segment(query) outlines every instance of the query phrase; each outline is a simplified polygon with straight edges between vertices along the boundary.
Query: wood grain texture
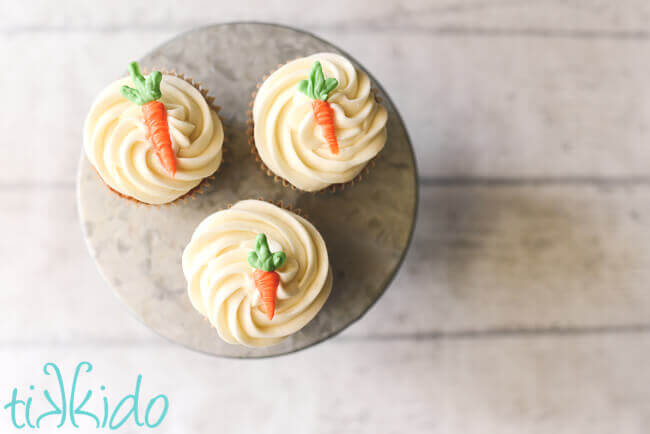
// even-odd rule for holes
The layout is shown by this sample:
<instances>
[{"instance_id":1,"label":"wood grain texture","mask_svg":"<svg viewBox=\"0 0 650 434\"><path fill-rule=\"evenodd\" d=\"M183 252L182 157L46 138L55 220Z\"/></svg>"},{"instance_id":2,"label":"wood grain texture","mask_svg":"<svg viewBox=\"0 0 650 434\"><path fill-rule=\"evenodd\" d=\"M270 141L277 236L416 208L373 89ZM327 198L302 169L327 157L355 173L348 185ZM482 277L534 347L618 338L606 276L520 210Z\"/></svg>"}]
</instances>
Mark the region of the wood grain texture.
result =
<instances>
[{"instance_id":1,"label":"wood grain texture","mask_svg":"<svg viewBox=\"0 0 650 434\"><path fill-rule=\"evenodd\" d=\"M82 359L94 362L98 381L127 394L137 373L142 372L152 390L170 393L174 407L164 431L213 432L216 413L222 431L470 433L647 433L650 429L648 298L649 243L648 102L650 5L646 0L488 1L463 0L359 1L333 0L331 11L315 0L306 0L296 9L279 0L265 2L159 1L155 9L143 0L36 2L0 3L0 48L10 62L0 69L0 90L10 103L0 106L3 152L0 175L0 222L5 230L0 260L0 391L29 386L47 360L57 361L68 370ZM377 305L360 321L334 340L293 356L251 364L206 358L169 345L132 319L107 288L86 254L76 216L73 191L84 115L97 92L125 69L124 64L180 32L202 24L234 20L273 21L308 29L349 51L379 79L401 110L414 141L422 174L427 176L414 243L401 274Z\"/></svg>"},{"instance_id":2,"label":"wood grain texture","mask_svg":"<svg viewBox=\"0 0 650 434\"><path fill-rule=\"evenodd\" d=\"M16 61L9 61L4 63L0 73L0 90L11 103L0 105L0 127L3 137L2 141L4 158L1 164L2 169L0 179L5 184L18 184L17 180L24 180L28 182L45 181L55 181L61 178L56 175L57 168L69 158L73 146L65 147L62 139L65 128L63 109L64 39L61 35L20 35L12 36L0 35L0 51ZM48 52L52 56L43 56L43 52ZM54 168L54 174L50 172L49 168Z\"/></svg>"},{"instance_id":3,"label":"wood grain texture","mask_svg":"<svg viewBox=\"0 0 650 434\"><path fill-rule=\"evenodd\" d=\"M68 2L54 2L47 0L30 0L23 2L2 2L0 5L0 12L2 16L2 20L0 20L0 32L10 33L19 32L40 32L44 30L60 28L64 27L67 8L61 5Z\"/></svg>"},{"instance_id":4,"label":"wood grain texture","mask_svg":"<svg viewBox=\"0 0 650 434\"><path fill-rule=\"evenodd\" d=\"M650 100L645 82L650 70L650 64L637 53L648 51L650 42L571 39L562 41L548 38L486 38L467 36L452 38L413 34L356 35L346 35L343 46L357 54L394 98L411 132L422 176L489 177L505 176L523 178L577 176L648 176L646 159L650 114ZM376 43L384 49L368 52L363 48ZM417 55L413 55L413 47L417 47Z\"/></svg>"},{"instance_id":5,"label":"wood grain texture","mask_svg":"<svg viewBox=\"0 0 650 434\"><path fill-rule=\"evenodd\" d=\"M137 322L109 290L88 254L77 216L74 188L66 186L42 190L38 188L20 189L0 191L0 224L6 229L0 247L0 275L2 279L0 294L0 305L3 313L0 317L0 347L20 346L30 342L69 344L94 338L107 339L130 339L151 338L151 333Z\"/></svg>"},{"instance_id":6,"label":"wood grain texture","mask_svg":"<svg viewBox=\"0 0 650 434\"><path fill-rule=\"evenodd\" d=\"M362 1L331 0L326 8L317 0L303 0L300 7L290 6L284 0L224 2L217 4L209 0L195 0L190 2L177 0L160 1L153 7L146 0L119 0L100 3L81 0L70 0L55 6L50 2L39 0L21 4L8 4L3 11L8 18L0 24L0 29L8 31L25 26L31 28L103 30L141 27L147 30L165 28L194 27L207 23L240 20L255 20L270 21L316 29L336 27L339 31L360 30L378 32L393 31L414 32L494 34L528 34L535 36L552 34L563 37L598 36L610 37L620 34L641 37L647 32L650 15L650 8L645 0L625 0L614 3L606 0L547 0L532 3L524 0L411 0L407 2L398 0Z\"/></svg>"},{"instance_id":7,"label":"wood grain texture","mask_svg":"<svg viewBox=\"0 0 650 434\"><path fill-rule=\"evenodd\" d=\"M584 186L422 187L420 208L412 247L404 266L390 288L371 311L343 335L350 338L391 339L402 337L423 339L460 338L516 334L579 334L614 333L649 330L650 299L646 284L650 267L650 236L646 228L650 223L650 189L647 185L604 187ZM78 226L73 188L63 187L40 190L2 191L0 197L3 207L0 222L7 231L0 253L4 259L0 266L6 289L0 293L0 303L13 308L10 315L0 316L0 339L6 342L55 341L71 343L96 338L122 339L151 337L151 333L134 321L98 275L86 251ZM41 321L24 321L37 311Z\"/></svg>"},{"instance_id":8,"label":"wood grain texture","mask_svg":"<svg viewBox=\"0 0 650 434\"><path fill-rule=\"evenodd\" d=\"M523 38L488 38L466 35L449 38L415 32L407 33L340 32L332 29L318 32L354 55L373 73L393 98L410 130L422 176L445 177L479 177L552 178L597 176L602 177L650 177L646 163L650 138L650 89L646 84L650 71L650 62L640 54L649 51L650 40ZM172 30L148 32L126 30L116 33L94 32L0 36L0 44L10 55L23 57L31 67L0 72L0 90L14 97L21 111L5 106L2 119L9 141L22 143L6 152L7 169L0 174L0 181L21 179L27 182L72 182L75 176L76 156L81 146L81 128L88 109L97 93L110 81L123 74L125 62L142 55L174 34ZM33 150L56 137L58 153L45 156ZM58 55L51 59L30 48L33 43ZM33 170L23 171L28 156ZM35 116L24 116L28 109L35 109ZM37 99L40 103L32 108L30 102ZM381 48L367 51L368 45ZM419 54L414 56L412 47L416 47Z\"/></svg>"},{"instance_id":9,"label":"wood grain texture","mask_svg":"<svg viewBox=\"0 0 650 434\"><path fill-rule=\"evenodd\" d=\"M299 433L425 433L429 434L538 433L573 434L577 432L641 434L650 430L650 390L647 370L638 371L650 356L650 338L645 334L614 337L551 337L429 342L393 341L389 343L332 341L297 354L277 359L248 362L208 358L172 346L154 347L143 345L85 345L63 348L40 346L0 352L4 375L0 377L0 390L9 390L18 385L23 392L34 382L39 388L54 384L42 374L43 354L47 354L47 361L56 361L69 381L76 363L91 359L95 369L81 378L78 390L92 388L97 394L100 383L106 385L110 397L123 396L133 391L136 374L143 374L142 400L163 392L169 396L170 410L167 419L156 431L162 433L194 432L203 433L218 431L232 433L268 432ZM93 411L102 409L95 395L86 408Z\"/></svg>"},{"instance_id":10,"label":"wood grain texture","mask_svg":"<svg viewBox=\"0 0 650 434\"><path fill-rule=\"evenodd\" d=\"M391 288L355 330L359 333L395 335L405 332L426 336L470 334L474 331L489 330L501 332L535 330L546 332L579 330L597 332L599 327L641 326L648 328L647 313L650 308L645 275L650 266L647 204L650 200L648 186L599 187L587 185L565 186L424 186L421 190L421 203L412 247L405 264Z\"/></svg>"}]
</instances>

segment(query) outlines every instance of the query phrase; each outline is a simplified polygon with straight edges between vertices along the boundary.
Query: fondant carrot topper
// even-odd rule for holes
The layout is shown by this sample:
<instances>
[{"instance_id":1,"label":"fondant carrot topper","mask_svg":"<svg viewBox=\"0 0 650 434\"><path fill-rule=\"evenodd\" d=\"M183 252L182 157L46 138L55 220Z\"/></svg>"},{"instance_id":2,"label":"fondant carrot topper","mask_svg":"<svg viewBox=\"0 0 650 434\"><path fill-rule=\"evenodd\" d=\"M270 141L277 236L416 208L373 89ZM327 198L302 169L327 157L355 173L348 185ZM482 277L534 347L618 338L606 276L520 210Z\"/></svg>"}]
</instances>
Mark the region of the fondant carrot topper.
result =
<instances>
[{"instance_id":1,"label":"fondant carrot topper","mask_svg":"<svg viewBox=\"0 0 650 434\"><path fill-rule=\"evenodd\" d=\"M265 234L260 234L256 236L255 251L251 251L248 255L248 263L254 268L253 279L263 301L267 316L270 320L274 317L277 290L280 282L280 276L275 270L283 265L286 261L286 257L285 253L280 251L272 253L270 251Z\"/></svg>"},{"instance_id":2,"label":"fondant carrot topper","mask_svg":"<svg viewBox=\"0 0 650 434\"><path fill-rule=\"evenodd\" d=\"M325 79L320 62L316 61L314 63L308 80L303 80L298 84L298 89L313 100L312 107L316 122L323 130L323 134L333 154L338 154L339 148L336 136L333 111L327 100L331 91L333 91L339 84L337 79L333 78L329 78Z\"/></svg>"},{"instance_id":3,"label":"fondant carrot topper","mask_svg":"<svg viewBox=\"0 0 650 434\"><path fill-rule=\"evenodd\" d=\"M163 103L157 100L161 98L160 84L162 79L162 74L158 71L154 71L145 78L141 73L137 62L131 62L129 66L130 75L135 85L136 89L126 86L122 86L120 90L123 96L136 104L140 105L144 119L147 140L151 143L164 168L174 177L176 172L176 161L172 146L167 117L166 109Z\"/></svg>"}]
</instances>

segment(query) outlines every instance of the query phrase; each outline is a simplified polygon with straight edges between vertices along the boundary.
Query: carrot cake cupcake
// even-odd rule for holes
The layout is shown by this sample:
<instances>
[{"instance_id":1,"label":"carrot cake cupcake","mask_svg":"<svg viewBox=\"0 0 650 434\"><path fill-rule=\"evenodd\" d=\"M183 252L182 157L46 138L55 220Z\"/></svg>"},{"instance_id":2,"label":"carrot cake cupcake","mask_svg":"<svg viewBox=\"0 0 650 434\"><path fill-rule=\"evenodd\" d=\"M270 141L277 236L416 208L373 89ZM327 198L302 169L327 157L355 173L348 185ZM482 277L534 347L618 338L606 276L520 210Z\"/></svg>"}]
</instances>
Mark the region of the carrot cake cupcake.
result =
<instances>
[{"instance_id":1,"label":"carrot cake cupcake","mask_svg":"<svg viewBox=\"0 0 650 434\"><path fill-rule=\"evenodd\" d=\"M163 204L172 202L191 191L220 167L224 134L222 124L216 112L207 102L202 91L192 82L176 75L154 71L146 77L141 74L137 62L129 65L130 76L112 83L99 94L91 108L84 125L84 146L88 158L106 185L121 196L147 204Z\"/></svg>"},{"instance_id":2,"label":"carrot cake cupcake","mask_svg":"<svg viewBox=\"0 0 650 434\"><path fill-rule=\"evenodd\" d=\"M256 347L263 347L277 344L309 323L320 310L329 296L332 286L332 273L324 240L314 226L301 216L272 204L258 200L243 200L226 210L213 213L199 224L182 256L182 268L188 283L189 297L193 305L217 330L220 337L228 343Z\"/></svg>"},{"instance_id":3,"label":"carrot cake cupcake","mask_svg":"<svg viewBox=\"0 0 650 434\"><path fill-rule=\"evenodd\" d=\"M256 150L265 166L274 174L301 190L313 192L323 189L333 184L342 184L352 181L383 148L387 137L386 131L387 113L385 108L377 102L369 77L341 55L330 53L321 53L288 62L265 79L255 96L252 113L254 129L254 141Z\"/></svg>"}]
</instances>

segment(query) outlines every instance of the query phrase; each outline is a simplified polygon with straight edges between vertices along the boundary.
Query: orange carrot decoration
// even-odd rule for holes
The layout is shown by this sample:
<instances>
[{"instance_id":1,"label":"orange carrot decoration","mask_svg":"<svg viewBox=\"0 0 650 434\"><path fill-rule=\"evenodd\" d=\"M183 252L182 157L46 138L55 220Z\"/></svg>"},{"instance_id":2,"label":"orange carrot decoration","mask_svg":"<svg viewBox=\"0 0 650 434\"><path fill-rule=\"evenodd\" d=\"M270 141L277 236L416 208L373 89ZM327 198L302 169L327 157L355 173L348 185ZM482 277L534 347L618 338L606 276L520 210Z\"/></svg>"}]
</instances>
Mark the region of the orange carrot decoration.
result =
<instances>
[{"instance_id":1,"label":"orange carrot decoration","mask_svg":"<svg viewBox=\"0 0 650 434\"><path fill-rule=\"evenodd\" d=\"M174 177L176 172L176 161L172 146L166 109L163 103L157 100L161 98L160 84L162 79L162 74L158 71L154 71L145 78L141 73L137 62L131 62L129 66L129 70L136 89L126 86L122 86L120 90L123 96L133 102L141 106L142 111L146 128L146 137L153 147L164 168Z\"/></svg>"},{"instance_id":2,"label":"orange carrot decoration","mask_svg":"<svg viewBox=\"0 0 650 434\"><path fill-rule=\"evenodd\" d=\"M265 311L270 321L274 317L277 290L280 282L280 276L274 270L282 266L286 262L286 257L285 253L280 251L272 253L270 251L265 234L260 234L256 237L255 250L248 254L248 263L255 269L253 273L253 279L258 290L265 307Z\"/></svg>"},{"instance_id":3,"label":"orange carrot decoration","mask_svg":"<svg viewBox=\"0 0 650 434\"><path fill-rule=\"evenodd\" d=\"M312 108L316 122L323 130L323 134L333 154L338 154L339 150L334 121L334 114L330 105L327 101L330 92L338 86L338 81L334 78L325 79L320 62L316 61L314 63L308 80L302 80L298 86L299 90L304 93L309 97L313 99Z\"/></svg>"}]
</instances>

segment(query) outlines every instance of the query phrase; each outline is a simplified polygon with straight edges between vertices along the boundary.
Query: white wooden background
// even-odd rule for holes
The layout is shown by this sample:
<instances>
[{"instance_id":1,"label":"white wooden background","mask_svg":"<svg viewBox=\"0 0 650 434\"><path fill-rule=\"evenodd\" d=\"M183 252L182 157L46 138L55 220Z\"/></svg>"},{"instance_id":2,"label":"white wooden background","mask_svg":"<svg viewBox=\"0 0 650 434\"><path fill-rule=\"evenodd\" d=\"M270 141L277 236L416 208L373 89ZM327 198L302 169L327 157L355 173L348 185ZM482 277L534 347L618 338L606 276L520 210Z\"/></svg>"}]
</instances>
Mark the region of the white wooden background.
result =
<instances>
[{"instance_id":1,"label":"white wooden background","mask_svg":"<svg viewBox=\"0 0 650 434\"><path fill-rule=\"evenodd\" d=\"M229 1L102 0L20 1L0 1L0 91L4 98L0 106L0 227L0 402L7 402L12 387L42 382L41 365L53 360L69 372L80 359L94 362L96 379L116 391L128 393L138 372L143 374L145 393L168 393L172 407L166 423L153 432L300 433L650 433L650 151L650 3L646 0L519 0ZM421 180L421 202L415 238L404 267L391 288L366 317L333 340L298 354L265 361L219 360L196 354L163 341L133 319L103 282L87 254L76 215L74 179L80 151L82 120L94 95L133 59L178 33L204 24L234 20L274 21L310 30L351 52L379 79L403 114L417 151ZM9 426L6 411L0 411L0 427Z\"/></svg>"}]
</instances>

